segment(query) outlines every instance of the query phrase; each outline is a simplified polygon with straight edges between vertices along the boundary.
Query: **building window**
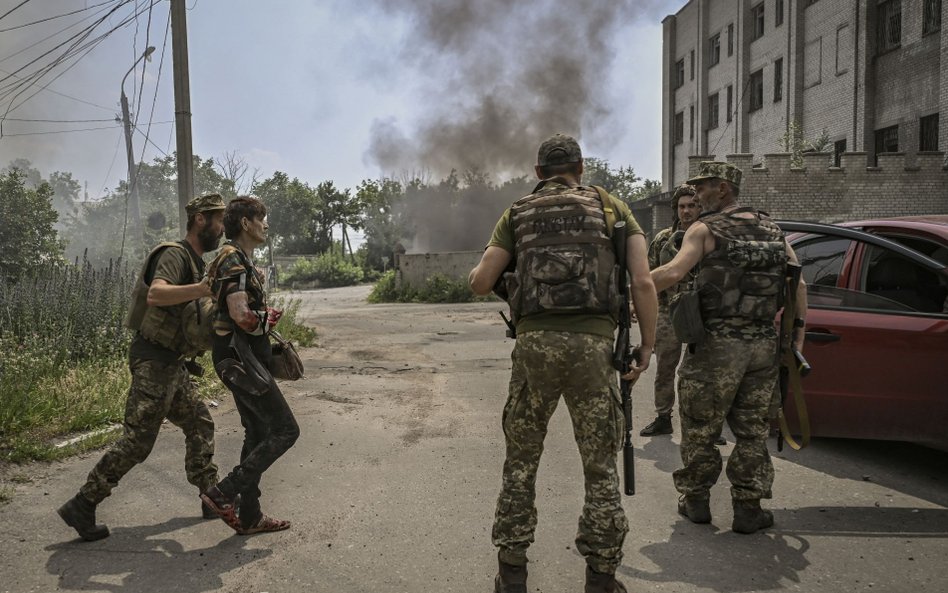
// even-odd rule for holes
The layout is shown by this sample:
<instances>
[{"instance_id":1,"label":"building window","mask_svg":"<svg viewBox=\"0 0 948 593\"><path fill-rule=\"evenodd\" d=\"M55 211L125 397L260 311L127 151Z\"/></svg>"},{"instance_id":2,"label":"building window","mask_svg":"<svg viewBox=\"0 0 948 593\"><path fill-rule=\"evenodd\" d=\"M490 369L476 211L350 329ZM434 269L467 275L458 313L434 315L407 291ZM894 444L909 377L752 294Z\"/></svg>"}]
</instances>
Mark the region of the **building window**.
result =
<instances>
[{"instance_id":1,"label":"building window","mask_svg":"<svg viewBox=\"0 0 948 593\"><path fill-rule=\"evenodd\" d=\"M898 125L895 125L875 131L875 152L876 156L881 153L892 152L898 152L899 148L899 132Z\"/></svg>"},{"instance_id":2,"label":"building window","mask_svg":"<svg viewBox=\"0 0 948 593\"><path fill-rule=\"evenodd\" d=\"M750 75L749 80L749 90L750 94L749 99L749 111L755 111L761 109L763 106L763 69L760 69Z\"/></svg>"},{"instance_id":3,"label":"building window","mask_svg":"<svg viewBox=\"0 0 948 593\"><path fill-rule=\"evenodd\" d=\"M730 123L732 121L733 107L733 88L732 84L727 86L726 101L726 122Z\"/></svg>"},{"instance_id":4,"label":"building window","mask_svg":"<svg viewBox=\"0 0 948 593\"><path fill-rule=\"evenodd\" d=\"M728 57L733 56L733 38L734 28L733 23L728 24L727 31L727 53Z\"/></svg>"},{"instance_id":5,"label":"building window","mask_svg":"<svg viewBox=\"0 0 948 593\"><path fill-rule=\"evenodd\" d=\"M762 2L751 8L751 20L752 40L758 39L764 35L765 19L764 3Z\"/></svg>"},{"instance_id":6,"label":"building window","mask_svg":"<svg viewBox=\"0 0 948 593\"><path fill-rule=\"evenodd\" d=\"M940 30L941 26L942 0L924 0L923 17L923 34L928 34Z\"/></svg>"},{"instance_id":7,"label":"building window","mask_svg":"<svg viewBox=\"0 0 948 593\"><path fill-rule=\"evenodd\" d=\"M774 102L778 102L782 100L783 65L781 57L774 62L774 77L773 100Z\"/></svg>"},{"instance_id":8,"label":"building window","mask_svg":"<svg viewBox=\"0 0 948 593\"><path fill-rule=\"evenodd\" d=\"M776 0L775 5L775 27L778 27L782 25L784 21L784 0Z\"/></svg>"},{"instance_id":9,"label":"building window","mask_svg":"<svg viewBox=\"0 0 948 593\"><path fill-rule=\"evenodd\" d=\"M690 54L690 80L694 81L695 67L695 51L691 49Z\"/></svg>"},{"instance_id":10,"label":"building window","mask_svg":"<svg viewBox=\"0 0 948 593\"><path fill-rule=\"evenodd\" d=\"M834 167L841 167L841 157L844 152L846 152L847 144L846 138L835 142L834 143Z\"/></svg>"},{"instance_id":11,"label":"building window","mask_svg":"<svg viewBox=\"0 0 948 593\"><path fill-rule=\"evenodd\" d=\"M693 104L689 109L689 139L692 140L694 139L695 123L695 110Z\"/></svg>"},{"instance_id":12,"label":"building window","mask_svg":"<svg viewBox=\"0 0 948 593\"><path fill-rule=\"evenodd\" d=\"M708 97L708 129L716 129L719 125L719 93L714 93Z\"/></svg>"},{"instance_id":13,"label":"building window","mask_svg":"<svg viewBox=\"0 0 948 593\"><path fill-rule=\"evenodd\" d=\"M684 135L684 112L679 112L674 115L673 130L673 142L675 146L683 143Z\"/></svg>"},{"instance_id":14,"label":"building window","mask_svg":"<svg viewBox=\"0 0 948 593\"><path fill-rule=\"evenodd\" d=\"M882 53L893 50L901 46L901 0L887 0L878 5L876 34L877 42L877 53Z\"/></svg>"},{"instance_id":15,"label":"building window","mask_svg":"<svg viewBox=\"0 0 948 593\"><path fill-rule=\"evenodd\" d=\"M719 64L721 55L720 40L720 34L716 34L709 39L709 67Z\"/></svg>"},{"instance_id":16,"label":"building window","mask_svg":"<svg viewBox=\"0 0 948 593\"><path fill-rule=\"evenodd\" d=\"M675 84L674 88L677 89L684 85L685 81L685 74L684 59L678 60L675 65L675 71L674 76Z\"/></svg>"},{"instance_id":17,"label":"building window","mask_svg":"<svg viewBox=\"0 0 948 593\"><path fill-rule=\"evenodd\" d=\"M935 151L939 150L939 114L936 113L931 115L920 118L919 122L920 126L920 136L919 151Z\"/></svg>"},{"instance_id":18,"label":"building window","mask_svg":"<svg viewBox=\"0 0 948 593\"><path fill-rule=\"evenodd\" d=\"M848 24L844 24L837 27L836 40L836 72L837 76L847 73L849 64L853 61L853 41Z\"/></svg>"}]
</instances>

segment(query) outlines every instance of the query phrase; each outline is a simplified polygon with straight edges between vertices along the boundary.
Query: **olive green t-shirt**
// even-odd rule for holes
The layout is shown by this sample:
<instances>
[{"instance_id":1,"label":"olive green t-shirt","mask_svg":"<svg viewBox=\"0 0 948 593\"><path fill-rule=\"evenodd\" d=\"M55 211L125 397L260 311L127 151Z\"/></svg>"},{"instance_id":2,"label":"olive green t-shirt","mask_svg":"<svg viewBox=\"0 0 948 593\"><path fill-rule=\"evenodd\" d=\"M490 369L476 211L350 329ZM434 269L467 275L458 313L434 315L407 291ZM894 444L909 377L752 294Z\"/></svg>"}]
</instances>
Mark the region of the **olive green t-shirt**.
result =
<instances>
[{"instance_id":1,"label":"olive green t-shirt","mask_svg":"<svg viewBox=\"0 0 948 593\"><path fill-rule=\"evenodd\" d=\"M198 273L203 275L204 263L202 259L190 251L190 245L185 250L169 247L164 248L152 261L146 273L145 282L150 285L155 279L162 279L170 284L179 285L193 284L191 261L188 259L194 256L198 269ZM129 349L129 357L166 362L173 362L181 359L181 354L144 338L140 333L136 332Z\"/></svg>"},{"instance_id":2,"label":"olive green t-shirt","mask_svg":"<svg viewBox=\"0 0 948 593\"><path fill-rule=\"evenodd\" d=\"M595 334L609 337L613 337L617 321L608 314L581 314L554 312L542 312L517 319L516 327L518 334L533 331L558 331ZM512 254L515 253L515 243L513 227L510 222L510 209L508 208L497 223L487 246L494 246L502 248ZM627 205L610 194L603 206L607 209L612 209L616 221L626 221L628 236L638 234L645 236L643 231L635 219ZM551 181L548 185L562 185Z\"/></svg>"}]
</instances>

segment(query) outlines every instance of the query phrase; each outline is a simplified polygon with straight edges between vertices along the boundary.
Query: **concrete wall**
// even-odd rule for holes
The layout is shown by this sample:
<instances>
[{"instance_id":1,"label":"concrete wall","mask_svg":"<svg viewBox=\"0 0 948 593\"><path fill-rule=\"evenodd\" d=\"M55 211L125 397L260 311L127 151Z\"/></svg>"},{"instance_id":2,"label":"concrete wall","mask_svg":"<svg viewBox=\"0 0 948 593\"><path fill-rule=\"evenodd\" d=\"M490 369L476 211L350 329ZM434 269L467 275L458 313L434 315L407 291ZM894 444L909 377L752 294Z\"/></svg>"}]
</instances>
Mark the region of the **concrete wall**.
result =
<instances>
[{"instance_id":1,"label":"concrete wall","mask_svg":"<svg viewBox=\"0 0 948 593\"><path fill-rule=\"evenodd\" d=\"M825 128L831 142L846 140L846 150L865 153L866 165L874 160L875 130L899 124L899 150L906 153L911 164L919 147L919 117L940 113L939 150L948 150L948 21L948 2L942 2L942 30L922 35L922 0L901 0L901 46L883 54L876 51L876 0L823 0L806 7L806 0L784 0L784 23L775 26L776 0L690 0L675 14L663 19L665 77L670 77L676 60L684 58L686 67L685 85L676 90L663 85L663 191L670 191L686 177L690 155L735 152L762 155L784 149L779 143L791 122L798 122L807 140L817 139ZM763 69L763 108L750 112L749 74ZM720 125L708 130L707 97L720 92ZM763 2L765 21L763 37L752 39L751 9ZM722 58L720 63L711 67L707 56L710 36L721 33ZM675 113L680 112L685 114L685 141L675 147L671 141ZM775 61L781 58L784 72L782 100L774 101ZM734 90L734 121L726 122L726 89L730 84ZM734 56L727 57L727 24L734 23ZM690 50L696 49L696 71L693 81L690 75ZM689 138L690 108L695 107L695 137Z\"/></svg>"},{"instance_id":2,"label":"concrete wall","mask_svg":"<svg viewBox=\"0 0 948 593\"><path fill-rule=\"evenodd\" d=\"M400 286L405 285L417 288L423 287L427 279L436 274L440 274L450 278L466 282L470 271L480 260L483 251L463 251L459 252L402 254L396 255L397 281Z\"/></svg>"}]
</instances>

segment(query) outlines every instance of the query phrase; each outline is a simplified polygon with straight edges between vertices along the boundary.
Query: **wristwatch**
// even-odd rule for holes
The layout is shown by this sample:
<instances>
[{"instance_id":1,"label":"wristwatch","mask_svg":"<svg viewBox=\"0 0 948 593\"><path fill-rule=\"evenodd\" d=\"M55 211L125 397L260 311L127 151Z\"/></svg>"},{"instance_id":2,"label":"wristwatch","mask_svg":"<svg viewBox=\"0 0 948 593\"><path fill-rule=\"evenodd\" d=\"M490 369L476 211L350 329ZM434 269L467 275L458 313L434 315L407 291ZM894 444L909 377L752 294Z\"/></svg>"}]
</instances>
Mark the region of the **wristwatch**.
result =
<instances>
[{"instance_id":1,"label":"wristwatch","mask_svg":"<svg viewBox=\"0 0 948 593\"><path fill-rule=\"evenodd\" d=\"M799 318L795 318L793 322L793 327L796 328L804 328L805 326L805 319Z\"/></svg>"}]
</instances>

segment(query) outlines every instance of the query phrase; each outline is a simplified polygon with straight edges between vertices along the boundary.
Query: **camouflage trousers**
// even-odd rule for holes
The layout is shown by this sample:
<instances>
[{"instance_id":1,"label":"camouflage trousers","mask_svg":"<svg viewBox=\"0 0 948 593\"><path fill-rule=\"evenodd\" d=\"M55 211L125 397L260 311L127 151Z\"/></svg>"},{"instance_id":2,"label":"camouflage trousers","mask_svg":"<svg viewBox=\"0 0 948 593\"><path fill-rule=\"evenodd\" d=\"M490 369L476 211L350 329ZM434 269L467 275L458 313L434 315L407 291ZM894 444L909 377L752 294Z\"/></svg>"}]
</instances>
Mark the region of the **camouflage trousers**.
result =
<instances>
[{"instance_id":1,"label":"camouflage trousers","mask_svg":"<svg viewBox=\"0 0 948 593\"><path fill-rule=\"evenodd\" d=\"M185 466L188 481L202 491L217 483L217 466L213 463L214 445L214 423L207 407L200 399L187 371L181 362L168 363L152 360L130 359L131 383L127 397L124 422L124 434L100 460L90 473L85 484L80 489L80 495L97 504L107 497L125 474L148 457L156 441L162 422L166 418L184 431L186 445Z\"/></svg>"},{"instance_id":2,"label":"camouflage trousers","mask_svg":"<svg viewBox=\"0 0 948 593\"><path fill-rule=\"evenodd\" d=\"M720 435L725 419L736 438L736 443L727 463L726 473L731 485L731 495L734 500L754 500L770 498L774 472L766 442L770 429L768 410L776 385L778 371L775 359L776 336L750 339L711 333L692 352L688 351L678 372L679 401L682 430L680 451L684 467L673 473L676 488L682 494L694 497L705 497L720 475L722 467L721 456L713 441Z\"/></svg>"},{"instance_id":3,"label":"camouflage trousers","mask_svg":"<svg viewBox=\"0 0 948 593\"><path fill-rule=\"evenodd\" d=\"M621 562L623 541L628 530L628 523L621 504L616 458L622 439L624 424L615 373L611 365L612 339L590 334L546 331L537 331L519 335L512 356L512 373L502 422L506 441L506 459L504 463L502 489L497 503L492 539L502 561L516 565L525 565L527 548L533 542L536 525L535 486L538 466L549 421L561 397L566 401L582 461L585 479L585 503L579 520L576 547L595 571L613 573Z\"/></svg>"},{"instance_id":4,"label":"camouflage trousers","mask_svg":"<svg viewBox=\"0 0 948 593\"><path fill-rule=\"evenodd\" d=\"M660 306L657 319L655 348L654 352L656 359L656 373L654 383L654 401L657 414L668 414L672 412L675 400L675 383L676 371L682 356L682 343L678 341L671 323L669 310L667 306Z\"/></svg>"}]
</instances>

